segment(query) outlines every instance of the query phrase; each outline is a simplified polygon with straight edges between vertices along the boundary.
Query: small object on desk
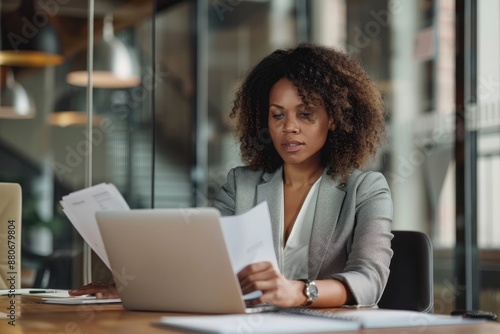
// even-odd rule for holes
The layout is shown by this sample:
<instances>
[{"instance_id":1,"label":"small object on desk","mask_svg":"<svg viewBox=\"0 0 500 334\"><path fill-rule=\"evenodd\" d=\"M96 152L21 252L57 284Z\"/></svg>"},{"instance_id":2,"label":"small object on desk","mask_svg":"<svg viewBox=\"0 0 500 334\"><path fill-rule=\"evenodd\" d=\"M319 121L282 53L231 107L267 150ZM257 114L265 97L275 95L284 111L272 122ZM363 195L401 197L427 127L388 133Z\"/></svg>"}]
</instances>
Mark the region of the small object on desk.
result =
<instances>
[{"instance_id":1,"label":"small object on desk","mask_svg":"<svg viewBox=\"0 0 500 334\"><path fill-rule=\"evenodd\" d=\"M45 289L31 288L20 288L22 289L0 290L0 295L4 296L21 295L36 297L69 297L68 290Z\"/></svg>"},{"instance_id":2,"label":"small object on desk","mask_svg":"<svg viewBox=\"0 0 500 334\"><path fill-rule=\"evenodd\" d=\"M497 321L497 316L495 313L487 311L477 310L456 310L451 312L452 317L453 316L461 316L464 318L480 319L484 319L493 321Z\"/></svg>"}]
</instances>

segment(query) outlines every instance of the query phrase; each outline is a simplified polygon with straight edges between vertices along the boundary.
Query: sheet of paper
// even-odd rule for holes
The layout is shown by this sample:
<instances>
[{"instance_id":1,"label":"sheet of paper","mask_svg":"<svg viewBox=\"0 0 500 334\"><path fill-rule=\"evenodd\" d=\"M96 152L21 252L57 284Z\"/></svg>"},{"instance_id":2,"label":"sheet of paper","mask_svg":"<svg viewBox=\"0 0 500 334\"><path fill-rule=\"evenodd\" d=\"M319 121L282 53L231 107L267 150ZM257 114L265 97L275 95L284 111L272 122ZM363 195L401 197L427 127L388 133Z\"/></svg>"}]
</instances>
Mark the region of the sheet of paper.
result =
<instances>
[{"instance_id":1,"label":"sheet of paper","mask_svg":"<svg viewBox=\"0 0 500 334\"><path fill-rule=\"evenodd\" d=\"M233 268L235 274L242 270L246 266L252 263L266 261L271 262L274 267L279 271L279 269L273 244L270 216L267 202L263 202L242 215L221 217L221 226L231 259Z\"/></svg>"},{"instance_id":2,"label":"sheet of paper","mask_svg":"<svg viewBox=\"0 0 500 334\"><path fill-rule=\"evenodd\" d=\"M360 327L359 323L348 321L327 319L316 317L297 316L272 313L262 313L258 314L201 316L162 317L158 325L160 325L203 333L218 333L222 334L237 333L263 333L267 334L278 333L314 333L325 332L348 331L358 330Z\"/></svg>"},{"instance_id":3,"label":"sheet of paper","mask_svg":"<svg viewBox=\"0 0 500 334\"><path fill-rule=\"evenodd\" d=\"M240 215L234 216L221 217L221 226L231 260L234 273L236 274L249 264L264 261L270 262L279 272L279 268L274 249L272 235L272 230L269 211L267 202L263 202L245 213ZM254 299L258 297L263 293L260 291L256 291L243 296L244 300Z\"/></svg>"},{"instance_id":4,"label":"sheet of paper","mask_svg":"<svg viewBox=\"0 0 500 334\"><path fill-rule=\"evenodd\" d=\"M35 288L22 288L24 289L6 290L0 290L0 296L8 296L9 294L20 295L35 297L41 298L41 303L60 304L90 304L113 303L120 303L121 299L117 298L113 299L98 299L94 296L87 295L83 296L76 296L74 297L69 295L68 290L43 289Z\"/></svg>"},{"instance_id":5,"label":"sheet of paper","mask_svg":"<svg viewBox=\"0 0 500 334\"><path fill-rule=\"evenodd\" d=\"M42 301L42 303L53 304L63 304L67 305L69 304L73 305L84 304L98 304L121 303L121 298L105 299L98 299L94 296L89 295L73 297L69 295L68 290L44 289L28 288L26 289L0 290L0 296L18 295L34 297L39 297Z\"/></svg>"},{"instance_id":6,"label":"sheet of paper","mask_svg":"<svg viewBox=\"0 0 500 334\"><path fill-rule=\"evenodd\" d=\"M93 296L91 297L80 297L58 298L42 298L42 303L51 304L71 305L92 304L104 304L117 303L121 303L121 298L103 299L98 299Z\"/></svg>"},{"instance_id":7,"label":"sheet of paper","mask_svg":"<svg viewBox=\"0 0 500 334\"><path fill-rule=\"evenodd\" d=\"M371 309L360 309L356 310L333 312L331 317L335 319L341 319L359 322L363 328L378 328L401 327L420 327L424 329L429 326L446 325L473 323L479 321L485 321L482 319L465 319L461 317L436 314L429 314L420 312L403 310Z\"/></svg>"},{"instance_id":8,"label":"sheet of paper","mask_svg":"<svg viewBox=\"0 0 500 334\"><path fill-rule=\"evenodd\" d=\"M103 243L95 217L96 211L109 210L130 210L129 206L114 185L102 183L97 185L77 191L63 197L60 202L66 215L75 228L86 242L110 269L109 261Z\"/></svg>"}]
</instances>

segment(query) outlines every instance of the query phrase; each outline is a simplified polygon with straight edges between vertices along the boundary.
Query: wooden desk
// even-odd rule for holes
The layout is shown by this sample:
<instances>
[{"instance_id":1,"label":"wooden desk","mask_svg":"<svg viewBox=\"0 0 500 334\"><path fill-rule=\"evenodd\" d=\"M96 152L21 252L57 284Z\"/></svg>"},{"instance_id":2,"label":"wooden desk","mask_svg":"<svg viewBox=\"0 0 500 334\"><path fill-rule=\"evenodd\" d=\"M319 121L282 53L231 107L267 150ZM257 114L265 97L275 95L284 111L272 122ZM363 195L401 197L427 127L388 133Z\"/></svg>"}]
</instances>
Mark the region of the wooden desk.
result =
<instances>
[{"instance_id":1,"label":"wooden desk","mask_svg":"<svg viewBox=\"0 0 500 334\"><path fill-rule=\"evenodd\" d=\"M118 333L122 334L151 333L186 333L164 328L153 327L151 323L159 320L166 313L160 312L134 312L124 310L120 304L72 305L59 305L41 304L39 297L17 296L15 300L15 326L8 325L9 319L0 318L0 334L33 334L39 333L48 334L77 334ZM468 334L472 333L479 334L500 333L500 323L487 322L479 324L458 326L436 326L424 328L418 327L403 329L399 328L375 330L364 330L357 332L348 332L346 333L389 334L413 333L418 334L441 334L445 333ZM8 307L11 300L5 296L0 296L0 312L9 313Z\"/></svg>"}]
</instances>

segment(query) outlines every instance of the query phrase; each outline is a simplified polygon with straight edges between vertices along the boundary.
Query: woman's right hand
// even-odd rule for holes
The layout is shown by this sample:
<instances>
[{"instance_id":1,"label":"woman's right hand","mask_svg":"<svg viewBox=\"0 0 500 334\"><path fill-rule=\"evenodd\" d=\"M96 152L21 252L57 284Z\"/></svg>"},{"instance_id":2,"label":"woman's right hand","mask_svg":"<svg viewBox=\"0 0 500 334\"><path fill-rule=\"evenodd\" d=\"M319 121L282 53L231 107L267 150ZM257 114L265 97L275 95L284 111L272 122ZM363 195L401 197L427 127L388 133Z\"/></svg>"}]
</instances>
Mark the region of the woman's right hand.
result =
<instances>
[{"instance_id":1,"label":"woman's right hand","mask_svg":"<svg viewBox=\"0 0 500 334\"><path fill-rule=\"evenodd\" d=\"M115 283L94 282L74 290L69 290L68 292L70 296L94 295L95 295L97 299L102 299L119 298L119 297Z\"/></svg>"}]
</instances>

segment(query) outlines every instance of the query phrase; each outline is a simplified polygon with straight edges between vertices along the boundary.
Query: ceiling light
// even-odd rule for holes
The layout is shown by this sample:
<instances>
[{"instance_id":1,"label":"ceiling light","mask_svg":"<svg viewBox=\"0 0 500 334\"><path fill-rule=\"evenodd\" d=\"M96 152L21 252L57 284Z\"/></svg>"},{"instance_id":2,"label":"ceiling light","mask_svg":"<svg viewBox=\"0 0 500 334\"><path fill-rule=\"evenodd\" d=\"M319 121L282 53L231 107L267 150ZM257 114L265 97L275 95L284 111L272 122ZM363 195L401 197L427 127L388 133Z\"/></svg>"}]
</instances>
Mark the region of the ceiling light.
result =
<instances>
[{"instance_id":1,"label":"ceiling light","mask_svg":"<svg viewBox=\"0 0 500 334\"><path fill-rule=\"evenodd\" d=\"M112 19L112 15L107 15L104 20L103 29L103 40L95 45L94 54L93 79L93 86L99 88L127 88L136 86L140 84L140 78L138 74L138 69L137 62L127 46L114 35ZM88 83L88 72L85 68L87 63L82 61L83 55L82 58L76 60L76 64L81 68L71 72L67 75L67 82L73 85L85 87Z\"/></svg>"},{"instance_id":2,"label":"ceiling light","mask_svg":"<svg viewBox=\"0 0 500 334\"><path fill-rule=\"evenodd\" d=\"M54 107L54 111L49 115L49 123L54 126L64 127L73 126L86 126L87 124L88 115L85 111L85 90L78 91L72 90L71 91L62 96L57 102ZM93 115L93 126L99 126L102 121L102 117L98 115Z\"/></svg>"},{"instance_id":3,"label":"ceiling light","mask_svg":"<svg viewBox=\"0 0 500 334\"><path fill-rule=\"evenodd\" d=\"M54 111L49 118L49 123L54 126L64 127L73 126L86 126L88 118L86 112L80 111ZM93 125L98 127L101 123L103 117L94 114L93 121Z\"/></svg>"},{"instance_id":4,"label":"ceiling light","mask_svg":"<svg viewBox=\"0 0 500 334\"><path fill-rule=\"evenodd\" d=\"M47 13L42 9L35 11L34 0L24 0L16 11L8 12L2 12L1 19L1 24L0 65L26 67L34 67L60 65L64 59L61 52L60 40L56 30L51 25Z\"/></svg>"},{"instance_id":5,"label":"ceiling light","mask_svg":"<svg viewBox=\"0 0 500 334\"><path fill-rule=\"evenodd\" d=\"M7 71L6 76L5 85L2 85L0 97L0 118L21 119L33 118L35 115L35 108L32 100L22 85L15 81L13 71ZM1 67L0 71L5 71L5 69Z\"/></svg>"}]
</instances>

